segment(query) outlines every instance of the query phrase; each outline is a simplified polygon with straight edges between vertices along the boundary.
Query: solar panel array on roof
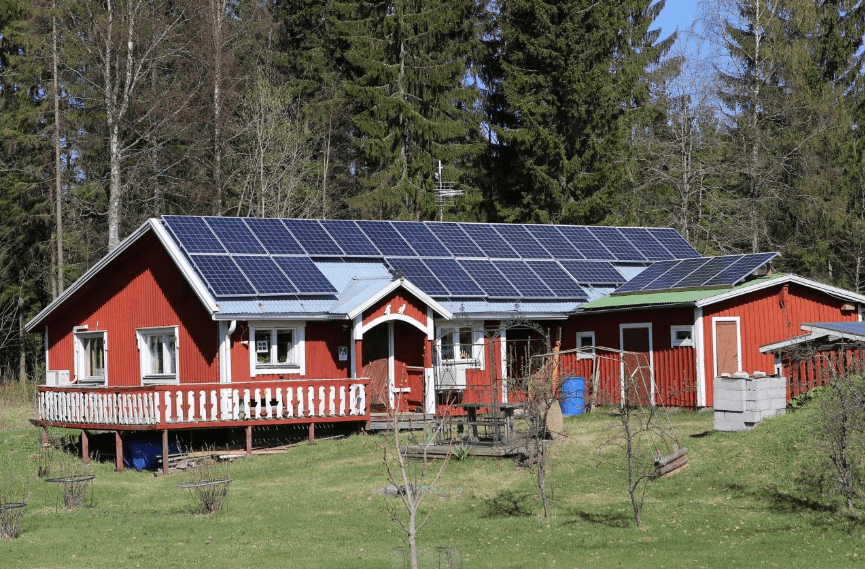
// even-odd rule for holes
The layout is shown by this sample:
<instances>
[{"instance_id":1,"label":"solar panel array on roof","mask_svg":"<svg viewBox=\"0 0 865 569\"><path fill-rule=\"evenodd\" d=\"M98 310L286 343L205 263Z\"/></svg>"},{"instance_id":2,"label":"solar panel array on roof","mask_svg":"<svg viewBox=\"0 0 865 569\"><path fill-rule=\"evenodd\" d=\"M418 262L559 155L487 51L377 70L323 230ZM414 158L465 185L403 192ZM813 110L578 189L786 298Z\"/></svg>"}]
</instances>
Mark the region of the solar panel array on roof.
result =
<instances>
[{"instance_id":1,"label":"solar panel array on roof","mask_svg":"<svg viewBox=\"0 0 865 569\"><path fill-rule=\"evenodd\" d=\"M413 258L387 258L386 260L392 269L401 271L406 278L427 294L434 296L448 296L450 292L424 263L421 259L412 257Z\"/></svg>"},{"instance_id":2,"label":"solar panel array on roof","mask_svg":"<svg viewBox=\"0 0 865 569\"><path fill-rule=\"evenodd\" d=\"M654 260L700 257L698 253L672 229L459 223L321 220L164 216L163 222L188 256L209 287L217 297L292 294L331 294L335 291L310 258L362 258L387 259L387 263L431 296L583 299L588 296L580 284L620 284L626 280L611 262L645 264ZM285 259L304 258L309 262L300 267L297 262ZM205 254L221 259L202 259Z\"/></svg>"},{"instance_id":3,"label":"solar panel array on roof","mask_svg":"<svg viewBox=\"0 0 865 569\"><path fill-rule=\"evenodd\" d=\"M776 257L778 253L768 253L722 256L717 257L657 262L630 281L617 289L615 293L667 290L671 289L734 286L740 283L755 271Z\"/></svg>"},{"instance_id":4,"label":"solar panel array on roof","mask_svg":"<svg viewBox=\"0 0 865 569\"><path fill-rule=\"evenodd\" d=\"M623 276L610 262L596 261L588 261L571 260L559 262L569 274L577 281L589 284L615 284L624 283L626 280Z\"/></svg>"},{"instance_id":5,"label":"solar panel array on roof","mask_svg":"<svg viewBox=\"0 0 865 569\"><path fill-rule=\"evenodd\" d=\"M370 256L377 257L381 255L378 250L369 239L357 225L354 221L348 220L323 220L319 222L330 235L333 240L338 244L347 255L356 256Z\"/></svg>"}]
</instances>

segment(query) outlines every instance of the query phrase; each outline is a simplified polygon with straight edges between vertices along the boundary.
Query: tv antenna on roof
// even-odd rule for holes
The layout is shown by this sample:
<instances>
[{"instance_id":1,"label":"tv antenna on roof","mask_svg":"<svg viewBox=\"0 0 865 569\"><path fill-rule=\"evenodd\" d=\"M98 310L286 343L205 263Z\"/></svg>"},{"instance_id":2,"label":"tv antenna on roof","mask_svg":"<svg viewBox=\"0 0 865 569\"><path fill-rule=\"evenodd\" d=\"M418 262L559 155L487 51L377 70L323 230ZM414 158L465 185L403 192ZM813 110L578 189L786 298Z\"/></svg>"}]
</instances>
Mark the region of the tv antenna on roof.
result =
<instances>
[{"instance_id":1,"label":"tv antenna on roof","mask_svg":"<svg viewBox=\"0 0 865 569\"><path fill-rule=\"evenodd\" d=\"M463 195L464 191L455 189L455 182L447 182L443 181L443 171L441 162L439 159L437 173L435 174L436 184L436 202L439 209L440 221L443 221L443 213L445 205L450 204L455 197Z\"/></svg>"}]
</instances>

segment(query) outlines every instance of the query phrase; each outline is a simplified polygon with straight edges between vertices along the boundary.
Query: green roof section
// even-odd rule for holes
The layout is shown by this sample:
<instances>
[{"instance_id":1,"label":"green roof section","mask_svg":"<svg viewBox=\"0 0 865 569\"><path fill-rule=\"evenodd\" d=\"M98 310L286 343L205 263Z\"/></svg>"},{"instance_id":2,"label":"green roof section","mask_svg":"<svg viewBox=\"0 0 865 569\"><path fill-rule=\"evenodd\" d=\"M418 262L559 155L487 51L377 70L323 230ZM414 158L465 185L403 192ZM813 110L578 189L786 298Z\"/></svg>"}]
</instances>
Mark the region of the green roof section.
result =
<instances>
[{"instance_id":1,"label":"green roof section","mask_svg":"<svg viewBox=\"0 0 865 569\"><path fill-rule=\"evenodd\" d=\"M772 276L753 279L732 287L705 289L679 290L670 290L666 291L616 295L609 295L585 304L579 308L583 311L643 306L670 305L692 304L702 300L738 289L744 288L776 279L786 275L777 274Z\"/></svg>"}]
</instances>

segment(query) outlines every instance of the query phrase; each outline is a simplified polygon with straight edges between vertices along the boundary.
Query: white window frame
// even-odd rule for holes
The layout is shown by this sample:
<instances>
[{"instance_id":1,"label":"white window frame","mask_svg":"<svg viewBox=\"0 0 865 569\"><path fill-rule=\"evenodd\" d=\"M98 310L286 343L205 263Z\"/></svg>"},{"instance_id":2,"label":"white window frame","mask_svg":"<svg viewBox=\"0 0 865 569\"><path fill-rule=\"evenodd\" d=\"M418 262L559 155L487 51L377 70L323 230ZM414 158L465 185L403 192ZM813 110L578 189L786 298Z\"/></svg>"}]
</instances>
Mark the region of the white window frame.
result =
<instances>
[{"instance_id":1,"label":"white window frame","mask_svg":"<svg viewBox=\"0 0 865 569\"><path fill-rule=\"evenodd\" d=\"M736 326L736 338L737 360L737 373L743 370L742 360L743 358L741 342L741 324L739 315L734 317L712 317L712 331L713 367L714 377L719 377L718 368L717 324L719 322L735 322Z\"/></svg>"},{"instance_id":2,"label":"white window frame","mask_svg":"<svg viewBox=\"0 0 865 569\"><path fill-rule=\"evenodd\" d=\"M466 368L485 370L485 338L481 324L472 322L465 325L461 325L454 323L442 323L437 327L436 340L437 347L436 356L439 361L436 365L461 365ZM455 352L462 354L460 358L446 359L442 357L442 338L449 333L454 334L457 339L453 345ZM471 329L472 340L470 352L466 352L464 346L458 341L460 331L467 328Z\"/></svg>"},{"instance_id":3,"label":"white window frame","mask_svg":"<svg viewBox=\"0 0 865 569\"><path fill-rule=\"evenodd\" d=\"M585 331L576 333L577 358L578 360L587 359L592 359L595 355L596 337L594 331ZM590 341L591 351L583 351L579 349L582 347L581 340L586 339L587 337Z\"/></svg>"},{"instance_id":4,"label":"white window frame","mask_svg":"<svg viewBox=\"0 0 865 569\"><path fill-rule=\"evenodd\" d=\"M671 347L694 347L694 330L692 325L674 325L670 327L671 333ZM689 333L690 337L683 339L677 338L678 333L685 331Z\"/></svg>"},{"instance_id":5,"label":"white window frame","mask_svg":"<svg viewBox=\"0 0 865 569\"><path fill-rule=\"evenodd\" d=\"M99 387L103 387L108 385L108 346L107 331L103 330L89 331L85 329L78 329L74 331L74 358L75 380L79 385ZM103 376L89 376L88 341L97 338L102 339L102 344Z\"/></svg>"},{"instance_id":6,"label":"white window frame","mask_svg":"<svg viewBox=\"0 0 865 569\"><path fill-rule=\"evenodd\" d=\"M305 376L305 322L289 321L256 321L249 323L250 378L259 375L288 374ZM258 362L258 354L256 338L257 329L260 337L262 331L266 330L270 332L269 344L270 350L275 350L276 346L273 337L278 331L290 330L292 335L294 362L279 364L263 364Z\"/></svg>"},{"instance_id":7,"label":"white window frame","mask_svg":"<svg viewBox=\"0 0 865 569\"><path fill-rule=\"evenodd\" d=\"M141 385L174 385L179 384L180 377L179 370L179 340L178 325L160 327L142 328L136 329L139 353ZM173 364L173 371L166 373L152 373L152 355L150 349L150 339L156 336L172 336L174 341ZM163 362L170 355L170 351L166 351L167 345L163 342Z\"/></svg>"}]
</instances>

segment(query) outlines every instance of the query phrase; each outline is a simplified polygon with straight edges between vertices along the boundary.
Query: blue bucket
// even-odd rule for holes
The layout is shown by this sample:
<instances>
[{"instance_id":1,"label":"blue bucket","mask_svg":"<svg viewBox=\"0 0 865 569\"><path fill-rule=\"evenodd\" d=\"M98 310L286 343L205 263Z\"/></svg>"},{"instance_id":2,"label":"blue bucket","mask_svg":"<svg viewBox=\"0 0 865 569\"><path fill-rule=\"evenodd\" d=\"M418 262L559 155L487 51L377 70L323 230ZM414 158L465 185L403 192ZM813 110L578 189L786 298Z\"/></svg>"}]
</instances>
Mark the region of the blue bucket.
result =
<instances>
[{"instance_id":1,"label":"blue bucket","mask_svg":"<svg viewBox=\"0 0 865 569\"><path fill-rule=\"evenodd\" d=\"M584 413L585 383L585 379L581 377L568 377L563 381L561 396L561 407L563 416L569 416L580 415Z\"/></svg>"}]
</instances>

